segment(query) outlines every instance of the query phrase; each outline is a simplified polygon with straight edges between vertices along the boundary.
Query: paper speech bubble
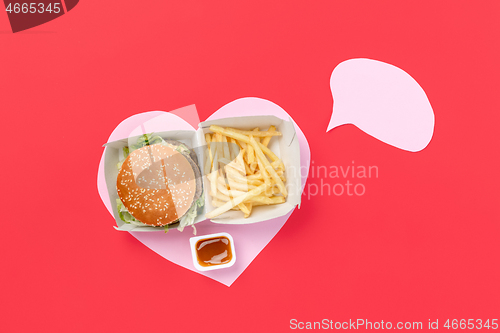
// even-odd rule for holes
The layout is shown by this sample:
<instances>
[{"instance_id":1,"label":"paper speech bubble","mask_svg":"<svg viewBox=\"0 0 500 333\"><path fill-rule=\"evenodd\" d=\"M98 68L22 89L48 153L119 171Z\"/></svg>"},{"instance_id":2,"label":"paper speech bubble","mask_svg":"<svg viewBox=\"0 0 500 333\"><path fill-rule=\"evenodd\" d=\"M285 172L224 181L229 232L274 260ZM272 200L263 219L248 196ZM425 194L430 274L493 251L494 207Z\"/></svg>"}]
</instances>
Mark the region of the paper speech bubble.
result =
<instances>
[{"instance_id":1,"label":"paper speech bubble","mask_svg":"<svg viewBox=\"0 0 500 333\"><path fill-rule=\"evenodd\" d=\"M333 113L328 126L327 131L344 124L353 124L366 133L383 142L401 149L414 152L424 149L431 140L434 129L434 114L430 103L424 91L420 86L409 74L397 67L383 62L369 59L350 59L339 64L332 73L330 80L330 85L334 101Z\"/></svg>"}]
</instances>

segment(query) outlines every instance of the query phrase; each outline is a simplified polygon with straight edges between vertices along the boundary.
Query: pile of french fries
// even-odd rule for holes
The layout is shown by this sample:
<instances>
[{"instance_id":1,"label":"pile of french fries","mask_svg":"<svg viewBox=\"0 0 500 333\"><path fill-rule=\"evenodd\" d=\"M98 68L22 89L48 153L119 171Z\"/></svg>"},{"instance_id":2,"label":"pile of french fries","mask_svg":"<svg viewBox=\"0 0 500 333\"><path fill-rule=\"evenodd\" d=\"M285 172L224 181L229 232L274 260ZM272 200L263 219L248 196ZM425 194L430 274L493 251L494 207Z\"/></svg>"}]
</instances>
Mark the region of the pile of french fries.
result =
<instances>
[{"instance_id":1,"label":"pile of french fries","mask_svg":"<svg viewBox=\"0 0 500 333\"><path fill-rule=\"evenodd\" d=\"M239 210L243 212L245 218L249 217L254 206L278 204L285 202L287 195L285 184L286 180L284 174L285 169L283 163L268 147L269 143L273 136L281 136L282 134L276 130L275 126L271 126L267 131L262 131L258 128L248 131L211 125L209 130L214 133L206 133L207 150L204 169L210 182L210 194L212 198L212 205L217 208L206 214L206 218L213 218L231 210Z\"/></svg>"}]
</instances>

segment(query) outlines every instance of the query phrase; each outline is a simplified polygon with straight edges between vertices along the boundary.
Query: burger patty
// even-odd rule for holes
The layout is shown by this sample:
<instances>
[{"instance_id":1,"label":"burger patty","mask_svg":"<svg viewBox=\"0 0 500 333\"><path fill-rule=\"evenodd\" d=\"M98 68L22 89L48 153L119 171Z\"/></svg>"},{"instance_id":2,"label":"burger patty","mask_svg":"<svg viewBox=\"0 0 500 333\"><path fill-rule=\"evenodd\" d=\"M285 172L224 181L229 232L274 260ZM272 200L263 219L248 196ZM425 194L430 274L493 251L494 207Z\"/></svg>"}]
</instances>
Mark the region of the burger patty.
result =
<instances>
[{"instance_id":1,"label":"burger patty","mask_svg":"<svg viewBox=\"0 0 500 333\"><path fill-rule=\"evenodd\" d=\"M190 154L181 153L187 159L191 166L194 172L196 179L196 190L193 202L196 202L201 196L203 190L202 187L202 177L200 169L198 165L198 160L195 152L186 145L181 142L175 140L169 139L164 140L175 149L179 146L182 145L188 148Z\"/></svg>"},{"instance_id":2,"label":"burger patty","mask_svg":"<svg viewBox=\"0 0 500 333\"><path fill-rule=\"evenodd\" d=\"M183 145L187 147L190 153L188 154L195 163L197 166L198 161L196 153L189 147L181 142L175 140L169 139L165 139L164 141L171 145L175 147L175 148L181 145Z\"/></svg>"},{"instance_id":3,"label":"burger patty","mask_svg":"<svg viewBox=\"0 0 500 333\"><path fill-rule=\"evenodd\" d=\"M202 187L202 183L201 172L198 165L195 162L191 157L191 155L186 155L182 155L187 159L191 166L194 172L196 179L196 191L194 197L193 202L196 202L201 196L203 190Z\"/></svg>"}]
</instances>

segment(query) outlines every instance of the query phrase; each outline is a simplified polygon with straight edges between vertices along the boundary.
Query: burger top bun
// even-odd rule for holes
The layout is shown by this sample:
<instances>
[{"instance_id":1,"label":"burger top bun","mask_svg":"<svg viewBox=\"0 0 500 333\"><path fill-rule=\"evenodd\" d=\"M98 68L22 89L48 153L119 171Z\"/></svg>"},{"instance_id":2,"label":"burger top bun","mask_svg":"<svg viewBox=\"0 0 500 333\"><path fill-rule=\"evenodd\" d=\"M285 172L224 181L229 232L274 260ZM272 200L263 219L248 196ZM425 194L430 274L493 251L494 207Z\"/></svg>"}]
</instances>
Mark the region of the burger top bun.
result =
<instances>
[{"instance_id":1,"label":"burger top bun","mask_svg":"<svg viewBox=\"0 0 500 333\"><path fill-rule=\"evenodd\" d=\"M173 148L157 144L143 147L132 152L125 160L119 172L117 179L117 191L121 200L129 212L138 220L145 224L153 226L163 226L174 222L185 214L191 206L196 190L196 181L194 172L187 159Z\"/></svg>"}]
</instances>

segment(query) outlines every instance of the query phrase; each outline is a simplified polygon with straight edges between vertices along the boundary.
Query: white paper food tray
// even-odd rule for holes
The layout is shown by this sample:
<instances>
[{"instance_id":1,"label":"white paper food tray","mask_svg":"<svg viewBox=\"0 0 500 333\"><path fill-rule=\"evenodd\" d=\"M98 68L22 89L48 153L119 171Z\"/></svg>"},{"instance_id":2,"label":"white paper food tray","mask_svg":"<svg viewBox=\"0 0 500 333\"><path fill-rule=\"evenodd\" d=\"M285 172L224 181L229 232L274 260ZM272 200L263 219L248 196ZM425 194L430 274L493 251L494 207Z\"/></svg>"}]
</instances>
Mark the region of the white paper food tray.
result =
<instances>
[{"instance_id":1,"label":"white paper food tray","mask_svg":"<svg viewBox=\"0 0 500 333\"><path fill-rule=\"evenodd\" d=\"M282 204L256 207L252 210L250 217L244 218L242 212L236 211L230 211L210 220L215 223L228 224L247 224L265 221L285 215L293 209L296 205L300 205L301 195L300 148L293 123L291 119L287 121L273 116L247 116L243 117L235 117L213 120L200 123L198 130L179 130L159 132L154 133L165 139L172 139L185 143L191 148L202 147L206 145L204 134L210 132L209 125L218 125L224 127L232 127L244 130L249 130L258 127L262 130L268 129L270 125L276 126L277 131L281 132L282 136L273 137L269 144L269 148L282 160L285 166L286 187L288 192L288 196L286 202ZM122 148L136 142L139 136L135 135L128 138L107 143L104 160L105 179L116 223L115 229L125 231L163 231L163 227L138 226L126 223L120 219L115 202L118 198L116 183L118 172L117 164L122 160ZM204 220L206 212L213 210L212 199L209 193L210 185L205 175L203 181L205 205L202 213L195 218L195 224ZM202 173L205 174L203 167L204 156L201 149L194 149L198 158L198 164ZM135 131L131 133L143 133L147 126L142 126L142 131Z\"/></svg>"}]
</instances>

